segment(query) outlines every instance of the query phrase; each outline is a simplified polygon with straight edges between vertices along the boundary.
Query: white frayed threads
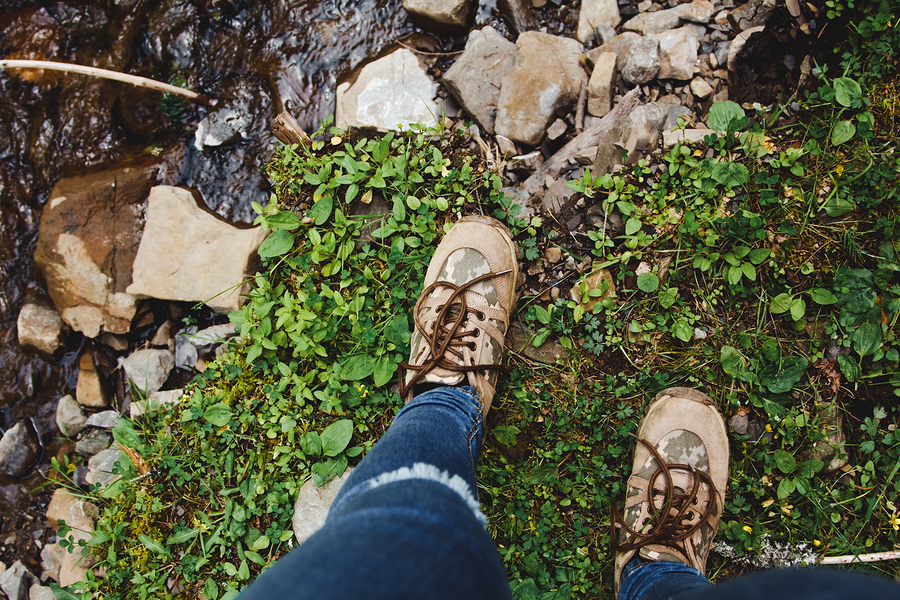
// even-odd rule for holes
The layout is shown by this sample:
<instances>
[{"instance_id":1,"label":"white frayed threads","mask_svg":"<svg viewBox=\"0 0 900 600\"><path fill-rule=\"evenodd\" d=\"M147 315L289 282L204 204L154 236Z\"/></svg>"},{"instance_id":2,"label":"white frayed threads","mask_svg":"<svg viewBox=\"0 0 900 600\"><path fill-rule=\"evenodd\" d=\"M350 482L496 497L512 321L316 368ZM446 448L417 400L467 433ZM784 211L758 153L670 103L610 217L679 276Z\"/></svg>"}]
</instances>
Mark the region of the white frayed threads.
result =
<instances>
[{"instance_id":1,"label":"white frayed threads","mask_svg":"<svg viewBox=\"0 0 900 600\"><path fill-rule=\"evenodd\" d=\"M383 473L367 482L370 489L396 482L414 479L433 481L444 485L458 494L466 503L473 512L480 523L486 526L487 520L480 510L479 504L466 481L458 475L451 475L446 471L442 471L433 465L425 463L414 463L412 467L403 467L393 471Z\"/></svg>"}]
</instances>

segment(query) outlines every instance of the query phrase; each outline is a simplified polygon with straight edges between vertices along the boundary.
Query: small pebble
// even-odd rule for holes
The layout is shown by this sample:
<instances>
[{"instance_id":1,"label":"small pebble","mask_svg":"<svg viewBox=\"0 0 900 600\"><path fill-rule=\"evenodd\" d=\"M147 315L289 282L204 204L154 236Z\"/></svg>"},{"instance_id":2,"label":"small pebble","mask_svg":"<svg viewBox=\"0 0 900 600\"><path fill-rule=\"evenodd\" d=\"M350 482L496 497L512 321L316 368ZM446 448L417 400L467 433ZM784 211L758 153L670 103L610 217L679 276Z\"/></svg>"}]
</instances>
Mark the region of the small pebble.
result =
<instances>
[{"instance_id":1,"label":"small pebble","mask_svg":"<svg viewBox=\"0 0 900 600\"><path fill-rule=\"evenodd\" d=\"M707 333L702 329L698 327L694 329L694 339L697 340L702 340L707 338Z\"/></svg>"}]
</instances>

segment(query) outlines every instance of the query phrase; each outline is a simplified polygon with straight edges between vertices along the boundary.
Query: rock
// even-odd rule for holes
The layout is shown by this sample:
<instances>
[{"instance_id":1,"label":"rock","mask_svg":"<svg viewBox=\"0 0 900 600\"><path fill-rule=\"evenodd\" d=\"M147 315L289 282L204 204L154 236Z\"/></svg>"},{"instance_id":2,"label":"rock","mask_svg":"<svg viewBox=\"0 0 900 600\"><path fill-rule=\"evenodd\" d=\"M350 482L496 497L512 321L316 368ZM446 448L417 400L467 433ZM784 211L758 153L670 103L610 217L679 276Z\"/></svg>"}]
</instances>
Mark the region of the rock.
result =
<instances>
[{"instance_id":1,"label":"rock","mask_svg":"<svg viewBox=\"0 0 900 600\"><path fill-rule=\"evenodd\" d=\"M728 425L739 435L746 435L749 430L749 420L748 413L744 412L739 412L729 418Z\"/></svg>"},{"instance_id":2,"label":"rock","mask_svg":"<svg viewBox=\"0 0 900 600\"><path fill-rule=\"evenodd\" d=\"M656 38L645 37L632 44L626 57L622 71L623 80L633 85L641 85L650 81L656 77L660 66L659 42Z\"/></svg>"},{"instance_id":3,"label":"rock","mask_svg":"<svg viewBox=\"0 0 900 600\"><path fill-rule=\"evenodd\" d=\"M556 179L548 188L544 195L542 200L545 211L552 214L557 215L568 202L576 192L569 186L565 180Z\"/></svg>"},{"instance_id":4,"label":"rock","mask_svg":"<svg viewBox=\"0 0 900 600\"><path fill-rule=\"evenodd\" d=\"M555 140L559 138L565 134L568 128L568 127L565 121L561 119L556 119L547 130L547 139L551 140Z\"/></svg>"},{"instance_id":5,"label":"rock","mask_svg":"<svg viewBox=\"0 0 900 600\"><path fill-rule=\"evenodd\" d=\"M29 600L55 600L55 596L51 588L37 584L33 584L29 590Z\"/></svg>"},{"instance_id":6,"label":"rock","mask_svg":"<svg viewBox=\"0 0 900 600\"><path fill-rule=\"evenodd\" d=\"M747 41L753 34L764 31L765 27L763 26L758 26L742 31L733 39L728 48L728 53L726 61L726 64L729 71L734 72L736 68L738 56Z\"/></svg>"},{"instance_id":7,"label":"rock","mask_svg":"<svg viewBox=\"0 0 900 600\"><path fill-rule=\"evenodd\" d=\"M443 80L447 87L465 110L479 126L489 133L493 133L497 107L503 79L514 68L515 60L516 46L489 26L470 33L463 53L444 75Z\"/></svg>"},{"instance_id":8,"label":"rock","mask_svg":"<svg viewBox=\"0 0 900 600\"><path fill-rule=\"evenodd\" d=\"M553 264L557 263L561 260L562 256L562 251L559 247L555 246L550 246L544 251L544 255L545 261L549 264Z\"/></svg>"},{"instance_id":9,"label":"rock","mask_svg":"<svg viewBox=\"0 0 900 600\"><path fill-rule=\"evenodd\" d=\"M580 63L583 48L578 41L542 33L529 31L520 35L516 43L517 50L515 68L504 78L499 99L495 131L516 143L534 146L540 142L551 119L559 109L571 107L577 99L586 75Z\"/></svg>"},{"instance_id":10,"label":"rock","mask_svg":"<svg viewBox=\"0 0 900 600\"><path fill-rule=\"evenodd\" d=\"M531 195L527 192L519 188L509 187L503 187L500 191L509 198L512 202L520 207L518 217L522 219L529 220L537 214L535 208L531 203Z\"/></svg>"},{"instance_id":11,"label":"rock","mask_svg":"<svg viewBox=\"0 0 900 600\"><path fill-rule=\"evenodd\" d=\"M151 393L146 400L140 400L132 402L130 409L130 418L135 419L147 413L154 412L176 406L180 403L184 390L182 389L159 391Z\"/></svg>"},{"instance_id":12,"label":"rock","mask_svg":"<svg viewBox=\"0 0 900 600\"><path fill-rule=\"evenodd\" d=\"M598 55L594 62L594 68L589 81L587 107L589 113L598 117L604 116L611 110L615 86L617 54L613 52L606 52Z\"/></svg>"},{"instance_id":13,"label":"rock","mask_svg":"<svg viewBox=\"0 0 900 600\"><path fill-rule=\"evenodd\" d=\"M704 138L714 132L707 129L689 129L685 130L663 131L663 149L667 150L673 147L678 143L693 145L704 143Z\"/></svg>"},{"instance_id":14,"label":"rock","mask_svg":"<svg viewBox=\"0 0 900 600\"><path fill-rule=\"evenodd\" d=\"M66 395L59 400L56 413L56 423L63 435L70 438L74 438L86 425L87 418L80 404L70 395Z\"/></svg>"},{"instance_id":15,"label":"rock","mask_svg":"<svg viewBox=\"0 0 900 600\"><path fill-rule=\"evenodd\" d=\"M58 520L62 520L70 527L74 529L94 530L94 521L100 512L96 506L73 495L66 488L57 488L54 492L46 511L47 522L56 529Z\"/></svg>"},{"instance_id":16,"label":"rock","mask_svg":"<svg viewBox=\"0 0 900 600\"><path fill-rule=\"evenodd\" d=\"M99 513L96 506L75 497L62 488L58 488L55 492L46 513L48 522L57 529L57 520L61 519L73 529L69 534L75 538L76 550L72 554L60 547L58 543L45 546L41 553L43 569L62 586L68 586L83 580L86 573L96 562L90 555L82 556L77 546L79 540L89 541L94 531L94 523Z\"/></svg>"},{"instance_id":17,"label":"rock","mask_svg":"<svg viewBox=\"0 0 900 600\"><path fill-rule=\"evenodd\" d=\"M679 104L671 104L667 106L667 117L663 132L669 132L679 127L679 116L692 113L689 109Z\"/></svg>"},{"instance_id":18,"label":"rock","mask_svg":"<svg viewBox=\"0 0 900 600\"><path fill-rule=\"evenodd\" d=\"M533 344L534 335L526 332L517 322L509 327L509 333L506 338L505 344L512 352L524 355L532 360L551 365L555 364L560 360L566 360L569 356L568 352L558 341L549 339L536 348Z\"/></svg>"},{"instance_id":19,"label":"rock","mask_svg":"<svg viewBox=\"0 0 900 600\"><path fill-rule=\"evenodd\" d=\"M103 344L117 352L121 352L128 349L127 336L114 334L107 332L102 335L100 339Z\"/></svg>"},{"instance_id":20,"label":"rock","mask_svg":"<svg viewBox=\"0 0 900 600\"><path fill-rule=\"evenodd\" d=\"M172 339L172 329L174 325L171 320L166 320L155 332L149 344L153 347L168 347L169 343Z\"/></svg>"},{"instance_id":21,"label":"rock","mask_svg":"<svg viewBox=\"0 0 900 600\"><path fill-rule=\"evenodd\" d=\"M706 339L708 335L704 329L698 327L694 329L693 335L693 339L698 341Z\"/></svg>"},{"instance_id":22,"label":"rock","mask_svg":"<svg viewBox=\"0 0 900 600\"><path fill-rule=\"evenodd\" d=\"M497 0L497 6L501 14L514 33L519 35L534 28L534 21L533 14L529 0Z\"/></svg>"},{"instance_id":23,"label":"rock","mask_svg":"<svg viewBox=\"0 0 900 600\"><path fill-rule=\"evenodd\" d=\"M586 277L584 281L587 291L596 290L601 289L605 282L609 285L601 295L589 299L584 306L586 312L590 312L597 303L608 297L616 298L615 282L610 272L606 269L595 269ZM576 285L571 288L570 295L571 299L580 304L582 301L582 294L579 289L580 285Z\"/></svg>"},{"instance_id":24,"label":"rock","mask_svg":"<svg viewBox=\"0 0 900 600\"><path fill-rule=\"evenodd\" d=\"M196 326L189 326L175 336L175 366L189 370L193 368L199 357L199 353L197 349L193 344L191 340L192 336L197 332Z\"/></svg>"},{"instance_id":25,"label":"rock","mask_svg":"<svg viewBox=\"0 0 900 600\"><path fill-rule=\"evenodd\" d=\"M194 147L200 151L208 147L216 147L233 144L247 138L252 122L247 113L235 107L223 107L210 113L199 122L195 135Z\"/></svg>"},{"instance_id":26,"label":"rock","mask_svg":"<svg viewBox=\"0 0 900 600\"><path fill-rule=\"evenodd\" d=\"M441 35L447 33L467 29L473 20L477 3L473 0L402 0L402 6L408 12L412 20L423 28Z\"/></svg>"},{"instance_id":27,"label":"rock","mask_svg":"<svg viewBox=\"0 0 900 600\"><path fill-rule=\"evenodd\" d=\"M175 365L175 357L170 351L161 349L142 349L133 353L122 361L122 366L132 384L144 395L157 391L162 387Z\"/></svg>"},{"instance_id":28,"label":"rock","mask_svg":"<svg viewBox=\"0 0 900 600\"><path fill-rule=\"evenodd\" d=\"M652 35L659 43L660 66L656 77L660 79L671 79L688 80L692 78L694 73L694 68L698 60L698 50L700 43L699 39L702 35L698 36L694 25L693 27L684 27Z\"/></svg>"},{"instance_id":29,"label":"rock","mask_svg":"<svg viewBox=\"0 0 900 600\"><path fill-rule=\"evenodd\" d=\"M28 590L31 584L33 578L23 563L18 560L7 569L0 575L0 588L6 595L9 600L28 600Z\"/></svg>"},{"instance_id":30,"label":"rock","mask_svg":"<svg viewBox=\"0 0 900 600\"><path fill-rule=\"evenodd\" d=\"M597 154L592 172L596 175L606 174L615 165L622 163L622 149L628 150L625 164L634 164L643 154L653 150L656 146L660 133L663 128L667 115L667 110L655 103L650 103L634 109L624 118L616 122L612 129L599 141Z\"/></svg>"},{"instance_id":31,"label":"rock","mask_svg":"<svg viewBox=\"0 0 900 600\"><path fill-rule=\"evenodd\" d=\"M30 473L32 468L40 459L42 451L40 441L33 425L25 421L20 421L5 432L0 440L0 473L8 477L19 478L25 477Z\"/></svg>"},{"instance_id":32,"label":"rock","mask_svg":"<svg viewBox=\"0 0 900 600\"><path fill-rule=\"evenodd\" d=\"M53 189L43 211L34 259L47 284L49 294L61 317L71 328L93 338L105 331L127 333L136 310L136 298L125 291L132 279L132 268L140 239L146 199L157 170L156 165L135 166L81 176L61 179Z\"/></svg>"},{"instance_id":33,"label":"rock","mask_svg":"<svg viewBox=\"0 0 900 600\"><path fill-rule=\"evenodd\" d=\"M76 399L80 405L95 408L106 408L110 403L111 391L108 382L97 372L92 351L87 351L79 358L79 371L76 389Z\"/></svg>"},{"instance_id":34,"label":"rock","mask_svg":"<svg viewBox=\"0 0 900 600\"><path fill-rule=\"evenodd\" d=\"M704 99L710 96L714 90L702 77L696 77L691 81L690 86L691 92L698 98Z\"/></svg>"},{"instance_id":35,"label":"rock","mask_svg":"<svg viewBox=\"0 0 900 600\"><path fill-rule=\"evenodd\" d=\"M335 478L321 487L317 487L312 480L308 480L301 488L294 506L294 513L292 519L293 532L300 545L323 526L332 502L348 478L354 468L350 467L339 478Z\"/></svg>"},{"instance_id":36,"label":"rock","mask_svg":"<svg viewBox=\"0 0 900 600\"><path fill-rule=\"evenodd\" d=\"M511 169L522 169L534 172L540 167L543 162L543 156L539 149L532 152L524 155L512 157L509 161L508 166Z\"/></svg>"},{"instance_id":37,"label":"rock","mask_svg":"<svg viewBox=\"0 0 900 600\"><path fill-rule=\"evenodd\" d=\"M775 0L749 0L749 1L732 11L728 15L728 20L734 30L740 32L756 27L764 26L774 11L778 4Z\"/></svg>"},{"instance_id":38,"label":"rock","mask_svg":"<svg viewBox=\"0 0 900 600\"><path fill-rule=\"evenodd\" d=\"M107 410L91 415L87 418L86 425L106 429L113 429L118 424L120 417L117 411L113 410Z\"/></svg>"},{"instance_id":39,"label":"rock","mask_svg":"<svg viewBox=\"0 0 900 600\"><path fill-rule=\"evenodd\" d=\"M123 454L118 448L108 448L98 453L89 459L88 464L89 472L86 479L89 484L98 484L105 486L112 481L122 477L114 472L116 462L120 460Z\"/></svg>"},{"instance_id":40,"label":"rock","mask_svg":"<svg viewBox=\"0 0 900 600\"><path fill-rule=\"evenodd\" d=\"M591 43L598 39L597 29L601 27L616 29L621 20L617 0L581 0L576 38L584 44Z\"/></svg>"},{"instance_id":41,"label":"rock","mask_svg":"<svg viewBox=\"0 0 900 600\"><path fill-rule=\"evenodd\" d=\"M628 52L633 44L642 38L635 32L624 32L614 37L599 47L588 52L586 56L591 63L595 66L600 55L607 52L613 52L617 54L616 68L619 72L623 69Z\"/></svg>"},{"instance_id":42,"label":"rock","mask_svg":"<svg viewBox=\"0 0 900 600\"><path fill-rule=\"evenodd\" d=\"M364 66L355 73L355 82L344 81L337 86L336 113L336 126L342 129L357 128L387 132L412 123L421 122L428 126L437 125L436 118L442 114L442 108L434 99L437 92L437 85L428 75L426 66L420 56L405 48L401 48Z\"/></svg>"},{"instance_id":43,"label":"rock","mask_svg":"<svg viewBox=\"0 0 900 600\"><path fill-rule=\"evenodd\" d=\"M622 216L615 212L607 213L604 211L602 203L594 203L587 211L586 216L587 223L595 230L606 230L608 235L614 237L624 234L625 228Z\"/></svg>"},{"instance_id":44,"label":"rock","mask_svg":"<svg viewBox=\"0 0 900 600\"><path fill-rule=\"evenodd\" d=\"M249 266L256 256L256 251L267 232L260 227L239 229L221 220L200 206L189 190L169 186L157 186L150 190L147 209L147 221L133 267L133 281L126 291L136 297L195 302L206 302L209 307L220 313L228 313L240 308L242 290Z\"/></svg>"},{"instance_id":45,"label":"rock","mask_svg":"<svg viewBox=\"0 0 900 600\"><path fill-rule=\"evenodd\" d=\"M18 342L23 348L35 350L46 355L52 356L64 344L65 336L65 325L49 298L37 293L33 289L29 289L26 293L25 303L19 313L17 320L17 330Z\"/></svg>"},{"instance_id":46,"label":"rock","mask_svg":"<svg viewBox=\"0 0 900 600\"><path fill-rule=\"evenodd\" d=\"M45 545L41 552L41 565L43 570L42 579L50 578L58 582L60 578L60 569L66 550L60 547L58 543Z\"/></svg>"},{"instance_id":47,"label":"rock","mask_svg":"<svg viewBox=\"0 0 900 600\"><path fill-rule=\"evenodd\" d=\"M504 136L498 135L497 134L496 139L502 158L508 158L517 154L518 150L513 142Z\"/></svg>"},{"instance_id":48,"label":"rock","mask_svg":"<svg viewBox=\"0 0 900 600\"><path fill-rule=\"evenodd\" d=\"M91 457L109 447L112 437L111 433L105 429L97 428L87 428L81 433L81 438L76 443L75 449L78 454L85 457Z\"/></svg>"},{"instance_id":49,"label":"rock","mask_svg":"<svg viewBox=\"0 0 900 600\"><path fill-rule=\"evenodd\" d=\"M708 23L714 12L714 5L706 0L694 0L694 2L679 5L673 8L658 11L639 14L625 23L623 29L637 32L643 35L650 35L673 29L679 26L682 20L700 23Z\"/></svg>"},{"instance_id":50,"label":"rock","mask_svg":"<svg viewBox=\"0 0 900 600\"><path fill-rule=\"evenodd\" d=\"M572 158L580 165L585 166L592 165L596 156L598 147L596 146L589 146L589 147L576 151Z\"/></svg>"}]
</instances>

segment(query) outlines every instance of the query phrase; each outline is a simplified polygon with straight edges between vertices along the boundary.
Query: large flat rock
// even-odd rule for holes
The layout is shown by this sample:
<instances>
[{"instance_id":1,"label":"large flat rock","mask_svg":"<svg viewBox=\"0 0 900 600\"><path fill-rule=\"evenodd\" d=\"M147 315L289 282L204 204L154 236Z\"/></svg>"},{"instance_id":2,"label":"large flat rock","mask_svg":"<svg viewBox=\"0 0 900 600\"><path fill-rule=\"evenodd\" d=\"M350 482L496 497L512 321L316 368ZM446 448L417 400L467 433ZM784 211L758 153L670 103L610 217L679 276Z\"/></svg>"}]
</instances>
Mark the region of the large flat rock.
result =
<instances>
[{"instance_id":1,"label":"large flat rock","mask_svg":"<svg viewBox=\"0 0 900 600\"><path fill-rule=\"evenodd\" d=\"M126 292L138 298L154 298L180 301L203 302L217 312L226 313L239 309L241 288L252 259L266 234L262 228L240 229L223 221L200 206L192 193L185 189L168 186L157 186L150 190L147 209L147 220L134 263L132 282Z\"/></svg>"}]
</instances>

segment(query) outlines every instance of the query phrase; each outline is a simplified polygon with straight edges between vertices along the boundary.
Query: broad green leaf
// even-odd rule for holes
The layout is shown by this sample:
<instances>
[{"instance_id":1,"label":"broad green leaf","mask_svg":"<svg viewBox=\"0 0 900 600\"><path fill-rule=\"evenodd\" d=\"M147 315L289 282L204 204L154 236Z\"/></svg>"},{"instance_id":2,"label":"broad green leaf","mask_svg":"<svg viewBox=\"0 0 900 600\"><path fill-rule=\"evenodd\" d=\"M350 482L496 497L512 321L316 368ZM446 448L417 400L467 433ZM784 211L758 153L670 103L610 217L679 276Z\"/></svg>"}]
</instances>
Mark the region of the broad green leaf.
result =
<instances>
[{"instance_id":1,"label":"broad green leaf","mask_svg":"<svg viewBox=\"0 0 900 600\"><path fill-rule=\"evenodd\" d=\"M854 137L856 133L856 127L850 120L838 122L833 128L831 136L831 141L833 145L839 145L848 141Z\"/></svg>"},{"instance_id":2,"label":"broad green leaf","mask_svg":"<svg viewBox=\"0 0 900 600\"><path fill-rule=\"evenodd\" d=\"M759 373L761 379L764 383L769 391L776 394L785 393L791 390L796 383L798 383L805 373L808 363L807 359L802 357L784 357L777 362L766 366Z\"/></svg>"},{"instance_id":3,"label":"broad green leaf","mask_svg":"<svg viewBox=\"0 0 900 600\"><path fill-rule=\"evenodd\" d=\"M674 303L676 299L677 295L677 288L667 288L659 293L658 297L660 305L663 309L667 309L671 307Z\"/></svg>"},{"instance_id":4,"label":"broad green leaf","mask_svg":"<svg viewBox=\"0 0 900 600\"><path fill-rule=\"evenodd\" d=\"M781 314L790 310L792 301L793 300L792 295L785 293L781 293L773 299L770 305L770 309L773 314Z\"/></svg>"},{"instance_id":5,"label":"broad green leaf","mask_svg":"<svg viewBox=\"0 0 900 600\"><path fill-rule=\"evenodd\" d=\"M727 278L728 282L732 285L737 285L740 281L743 276L743 272L741 268L736 266L726 267L727 273Z\"/></svg>"},{"instance_id":6,"label":"broad green leaf","mask_svg":"<svg viewBox=\"0 0 900 600\"><path fill-rule=\"evenodd\" d=\"M691 340L693 336L693 330L686 318L682 317L675 321L672 327L672 331L677 338L684 342L687 342Z\"/></svg>"},{"instance_id":7,"label":"broad green leaf","mask_svg":"<svg viewBox=\"0 0 900 600\"><path fill-rule=\"evenodd\" d=\"M326 195L318 200L307 212L307 216L313 220L316 225L321 225L328 221L333 209L333 199L331 195Z\"/></svg>"},{"instance_id":8,"label":"broad green leaf","mask_svg":"<svg viewBox=\"0 0 900 600\"><path fill-rule=\"evenodd\" d=\"M551 321L551 317L550 312L546 309L540 306L534 306L536 318L541 324L548 325Z\"/></svg>"},{"instance_id":9,"label":"broad green leaf","mask_svg":"<svg viewBox=\"0 0 900 600\"><path fill-rule=\"evenodd\" d=\"M131 421L123 418L118 421L112 432L115 441L125 446L133 449L138 448L141 444L140 436L134 428Z\"/></svg>"},{"instance_id":10,"label":"broad green leaf","mask_svg":"<svg viewBox=\"0 0 900 600\"><path fill-rule=\"evenodd\" d=\"M166 545L171 545L183 543L192 539L198 535L200 530L196 528L192 529L188 529L172 534L166 541Z\"/></svg>"},{"instance_id":11,"label":"broad green leaf","mask_svg":"<svg viewBox=\"0 0 900 600\"><path fill-rule=\"evenodd\" d=\"M852 106L854 98L857 99L862 95L861 85L852 79L845 77L841 77L834 80L835 99L840 105L848 108Z\"/></svg>"},{"instance_id":12,"label":"broad green leaf","mask_svg":"<svg viewBox=\"0 0 900 600\"><path fill-rule=\"evenodd\" d=\"M657 275L652 273L643 273L637 276L637 285L640 290L648 293L656 291L659 286L659 279Z\"/></svg>"},{"instance_id":13,"label":"broad green leaf","mask_svg":"<svg viewBox=\"0 0 900 600\"><path fill-rule=\"evenodd\" d=\"M342 380L359 381L372 374L374 370L374 361L368 355L360 354L349 358L341 364L340 376Z\"/></svg>"},{"instance_id":14,"label":"broad green leaf","mask_svg":"<svg viewBox=\"0 0 900 600\"><path fill-rule=\"evenodd\" d=\"M206 421L217 427L223 427L229 423L233 415L231 408L227 405L220 402L206 409L203 416Z\"/></svg>"},{"instance_id":15,"label":"broad green leaf","mask_svg":"<svg viewBox=\"0 0 900 600\"><path fill-rule=\"evenodd\" d=\"M819 288L814 288L809 291L812 300L819 305L829 305L837 303L837 297L830 291Z\"/></svg>"},{"instance_id":16,"label":"broad green leaf","mask_svg":"<svg viewBox=\"0 0 900 600\"><path fill-rule=\"evenodd\" d=\"M800 320L805 315L806 305L805 301L801 298L796 298L792 300L790 308L791 317L796 321Z\"/></svg>"},{"instance_id":17,"label":"broad green leaf","mask_svg":"<svg viewBox=\"0 0 900 600\"><path fill-rule=\"evenodd\" d=\"M800 464L799 471L800 474L807 479L812 479L814 475L824 468L824 462L820 460L808 460Z\"/></svg>"},{"instance_id":18,"label":"broad green leaf","mask_svg":"<svg viewBox=\"0 0 900 600\"><path fill-rule=\"evenodd\" d=\"M331 457L336 456L346 448L352 438L353 430L353 420L345 419L336 422L328 426L321 434L321 439L324 455Z\"/></svg>"},{"instance_id":19,"label":"broad green leaf","mask_svg":"<svg viewBox=\"0 0 900 600\"><path fill-rule=\"evenodd\" d=\"M237 577L240 580L247 580L250 576L249 567L246 560L242 560L242 561L238 570Z\"/></svg>"},{"instance_id":20,"label":"broad green leaf","mask_svg":"<svg viewBox=\"0 0 900 600\"><path fill-rule=\"evenodd\" d=\"M208 578L203 588L203 592L208 600L217 600L219 592L218 587L216 583L212 578Z\"/></svg>"},{"instance_id":21,"label":"broad green leaf","mask_svg":"<svg viewBox=\"0 0 900 600\"><path fill-rule=\"evenodd\" d=\"M294 233L284 230L277 230L268 236L260 245L258 251L259 256L263 258L271 258L283 255L290 251L293 247L295 239Z\"/></svg>"},{"instance_id":22,"label":"broad green leaf","mask_svg":"<svg viewBox=\"0 0 900 600\"><path fill-rule=\"evenodd\" d=\"M856 206L853 202L839 195L835 195L826 202L824 206L824 209L827 215L831 217L839 217L855 210Z\"/></svg>"},{"instance_id":23,"label":"broad green leaf","mask_svg":"<svg viewBox=\"0 0 900 600\"><path fill-rule=\"evenodd\" d=\"M520 429L514 426L498 426L493 429L493 431L496 438L501 444L508 446L514 446L517 442L517 434L521 433Z\"/></svg>"},{"instance_id":24,"label":"broad green leaf","mask_svg":"<svg viewBox=\"0 0 900 600\"><path fill-rule=\"evenodd\" d=\"M774 452L774 456L776 465L782 473L789 474L797 468L797 462L794 456L785 451L777 448Z\"/></svg>"},{"instance_id":25,"label":"broad green leaf","mask_svg":"<svg viewBox=\"0 0 900 600\"><path fill-rule=\"evenodd\" d=\"M748 280L752 281L756 281L756 268L750 263L741 263L741 270L743 274Z\"/></svg>"},{"instance_id":26,"label":"broad green leaf","mask_svg":"<svg viewBox=\"0 0 900 600\"><path fill-rule=\"evenodd\" d=\"M741 106L730 100L720 102L716 102L709 108L708 124L711 129L717 131L726 131L731 124L733 129L739 128L741 120L745 117L745 113Z\"/></svg>"},{"instance_id":27,"label":"broad green leaf","mask_svg":"<svg viewBox=\"0 0 900 600\"><path fill-rule=\"evenodd\" d=\"M311 431L301 435L300 442L301 448L304 453L310 456L316 456L322 453L322 446L319 434L315 431Z\"/></svg>"},{"instance_id":28,"label":"broad green leaf","mask_svg":"<svg viewBox=\"0 0 900 600\"><path fill-rule=\"evenodd\" d=\"M139 534L139 540L143 546L152 552L159 554L168 554L165 548L158 542L151 538L145 534Z\"/></svg>"},{"instance_id":29,"label":"broad green leaf","mask_svg":"<svg viewBox=\"0 0 900 600\"><path fill-rule=\"evenodd\" d=\"M254 540L250 546L251 550L257 551L265 549L269 547L270 543L270 539L264 535L262 535L255 540Z\"/></svg>"},{"instance_id":30,"label":"broad green leaf","mask_svg":"<svg viewBox=\"0 0 900 600\"><path fill-rule=\"evenodd\" d=\"M228 591L222 596L221 600L235 600L239 597L240 593L238 590L233 589Z\"/></svg>"},{"instance_id":31,"label":"broad green leaf","mask_svg":"<svg viewBox=\"0 0 900 600\"><path fill-rule=\"evenodd\" d=\"M854 350L862 357L875 353L881 347L882 339L882 329L880 324L864 323L854 332L852 338Z\"/></svg>"},{"instance_id":32,"label":"broad green leaf","mask_svg":"<svg viewBox=\"0 0 900 600\"><path fill-rule=\"evenodd\" d=\"M731 346L723 345L720 351L720 362L726 374L738 379L746 368L746 362L739 350Z\"/></svg>"},{"instance_id":33,"label":"broad green leaf","mask_svg":"<svg viewBox=\"0 0 900 600\"><path fill-rule=\"evenodd\" d=\"M375 360L373 376L375 386L382 387L391 381L397 369L397 364L388 353Z\"/></svg>"},{"instance_id":34,"label":"broad green leaf","mask_svg":"<svg viewBox=\"0 0 900 600\"><path fill-rule=\"evenodd\" d=\"M266 217L266 222L269 227L274 230L292 230L298 228L301 223L299 216L292 211L280 211L272 215Z\"/></svg>"},{"instance_id":35,"label":"broad green leaf","mask_svg":"<svg viewBox=\"0 0 900 600\"><path fill-rule=\"evenodd\" d=\"M66 589L61 587L56 583L51 580L48 584L56 600L81 600L80 597L73 594Z\"/></svg>"},{"instance_id":36,"label":"broad green leaf","mask_svg":"<svg viewBox=\"0 0 900 600\"><path fill-rule=\"evenodd\" d=\"M767 260L771 255L771 251L767 248L760 248L752 250L749 254L749 258L751 262L755 265L759 265Z\"/></svg>"},{"instance_id":37,"label":"broad green leaf","mask_svg":"<svg viewBox=\"0 0 900 600\"><path fill-rule=\"evenodd\" d=\"M796 487L793 481L788 478L784 478L779 484L777 490L777 494L779 499L786 499L789 495L795 491Z\"/></svg>"},{"instance_id":38,"label":"broad green leaf","mask_svg":"<svg viewBox=\"0 0 900 600\"><path fill-rule=\"evenodd\" d=\"M641 229L642 225L641 221L637 217L632 216L625 224L625 235L633 235Z\"/></svg>"},{"instance_id":39,"label":"broad green leaf","mask_svg":"<svg viewBox=\"0 0 900 600\"><path fill-rule=\"evenodd\" d=\"M738 245L740 246L734 246L732 250L733 255L737 258L741 259L748 255L751 251L750 247Z\"/></svg>"},{"instance_id":40,"label":"broad green leaf","mask_svg":"<svg viewBox=\"0 0 900 600\"><path fill-rule=\"evenodd\" d=\"M719 184L729 187L745 186L749 180L749 170L743 164L726 161L719 161L713 167L711 173L711 177Z\"/></svg>"}]
</instances>

